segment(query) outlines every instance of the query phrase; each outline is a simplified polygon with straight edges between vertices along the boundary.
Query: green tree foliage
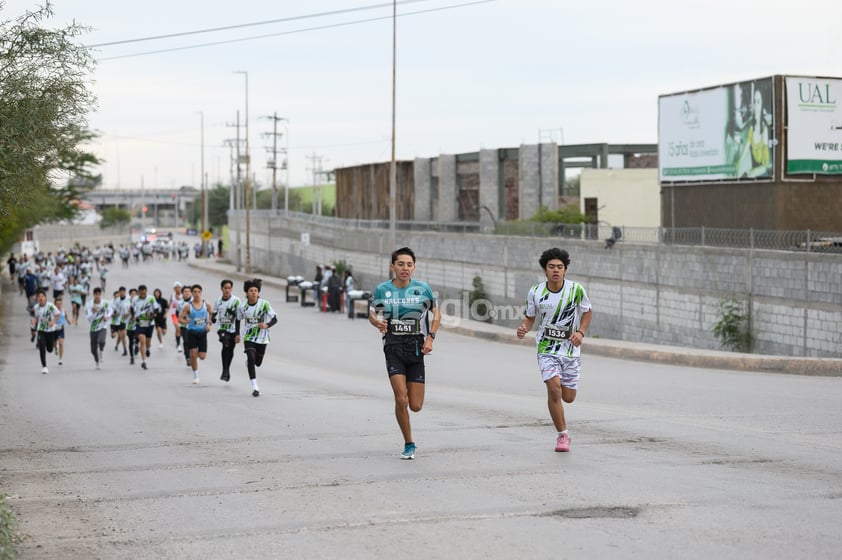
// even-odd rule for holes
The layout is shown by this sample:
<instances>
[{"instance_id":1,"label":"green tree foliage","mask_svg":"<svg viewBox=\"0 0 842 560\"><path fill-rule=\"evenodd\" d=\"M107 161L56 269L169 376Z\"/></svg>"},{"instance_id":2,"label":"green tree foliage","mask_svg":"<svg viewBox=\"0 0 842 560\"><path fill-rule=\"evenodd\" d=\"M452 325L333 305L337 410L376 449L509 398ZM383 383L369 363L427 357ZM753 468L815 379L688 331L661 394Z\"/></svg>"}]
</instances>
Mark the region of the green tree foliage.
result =
<instances>
[{"instance_id":1,"label":"green tree foliage","mask_svg":"<svg viewBox=\"0 0 842 560\"><path fill-rule=\"evenodd\" d=\"M535 214L530 219L530 221L542 223L552 223L573 224L586 223L588 218L576 208L571 206L561 209L551 210L546 207L541 206Z\"/></svg>"},{"instance_id":2,"label":"green tree foliage","mask_svg":"<svg viewBox=\"0 0 842 560\"><path fill-rule=\"evenodd\" d=\"M125 225L129 223L132 217L130 212L126 209L115 207L110 207L103 210L102 209L100 227L104 229L108 227Z\"/></svg>"},{"instance_id":3,"label":"green tree foliage","mask_svg":"<svg viewBox=\"0 0 842 560\"><path fill-rule=\"evenodd\" d=\"M95 103L88 81L95 62L88 49L74 42L86 29L75 24L55 29L44 27L45 22L53 15L48 1L45 5L12 20L0 19L0 251L4 252L24 230L41 222L68 219L74 215L79 194L97 180L90 173L89 168L98 163L97 157L80 148L96 136L87 127L86 116ZM54 187L62 176L71 178L64 188Z\"/></svg>"},{"instance_id":4,"label":"green tree foliage","mask_svg":"<svg viewBox=\"0 0 842 560\"><path fill-rule=\"evenodd\" d=\"M488 323L493 323L493 318L491 315L491 304L482 279L480 276L475 274L472 280L472 290L466 291L468 302L470 309L471 319L478 320Z\"/></svg>"}]
</instances>

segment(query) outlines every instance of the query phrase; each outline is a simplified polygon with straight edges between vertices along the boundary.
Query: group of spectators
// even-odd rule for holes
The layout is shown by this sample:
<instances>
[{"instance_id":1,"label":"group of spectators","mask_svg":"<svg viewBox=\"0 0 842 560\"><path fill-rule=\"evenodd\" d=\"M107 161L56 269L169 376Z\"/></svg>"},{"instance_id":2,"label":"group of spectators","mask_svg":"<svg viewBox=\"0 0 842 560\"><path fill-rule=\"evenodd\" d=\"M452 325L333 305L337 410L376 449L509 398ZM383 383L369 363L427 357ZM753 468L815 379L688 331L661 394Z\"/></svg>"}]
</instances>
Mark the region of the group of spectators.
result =
<instances>
[{"instance_id":1,"label":"group of spectators","mask_svg":"<svg viewBox=\"0 0 842 560\"><path fill-rule=\"evenodd\" d=\"M355 280L350 269L346 268L341 277L336 266L327 264L325 265L317 265L314 281L314 289L318 290L317 294L326 295L326 303L323 307L323 310L329 312L342 312L342 301L344 295L345 303L345 312L350 314L350 308L351 302L347 294L356 289Z\"/></svg>"}]
</instances>

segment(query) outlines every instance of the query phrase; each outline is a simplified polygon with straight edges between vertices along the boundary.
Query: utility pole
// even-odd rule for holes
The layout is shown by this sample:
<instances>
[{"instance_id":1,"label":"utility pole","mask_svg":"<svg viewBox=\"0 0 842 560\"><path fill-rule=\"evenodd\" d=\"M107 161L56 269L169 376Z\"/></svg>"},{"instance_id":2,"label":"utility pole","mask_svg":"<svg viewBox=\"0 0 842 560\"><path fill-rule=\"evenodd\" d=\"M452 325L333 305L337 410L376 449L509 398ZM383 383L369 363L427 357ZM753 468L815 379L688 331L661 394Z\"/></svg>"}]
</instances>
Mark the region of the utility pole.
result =
<instances>
[{"instance_id":1,"label":"utility pole","mask_svg":"<svg viewBox=\"0 0 842 560\"><path fill-rule=\"evenodd\" d=\"M208 205L206 183L206 179L204 167L204 124L203 111L198 111L200 118L201 157L200 164L201 196L202 204L201 225L202 247L202 256L207 256L208 252L207 247L207 243L204 239L204 234L208 224Z\"/></svg>"},{"instance_id":2,"label":"utility pole","mask_svg":"<svg viewBox=\"0 0 842 560\"><path fill-rule=\"evenodd\" d=\"M263 134L266 135L271 135L273 139L272 149L266 148L272 155L271 162L266 166L272 170L272 187L273 189L271 207L272 211L277 215L278 205L278 195L276 175L277 175L277 157L278 153L277 142L279 136L283 136L283 134L277 132L277 126L279 121L287 121L287 119L282 117L278 117L276 112L271 116L266 116L265 118L273 120L273 132ZM288 201L288 195L285 195L285 201Z\"/></svg>"},{"instance_id":3,"label":"utility pole","mask_svg":"<svg viewBox=\"0 0 842 560\"><path fill-rule=\"evenodd\" d=\"M240 165L241 161L240 146L241 142L240 135L240 113L238 109L236 112L236 124L226 126L236 126L236 137L234 145L236 152L236 177L231 189L231 195L229 198L236 222L235 229L235 240L236 246L234 252L236 256L235 260L237 273L242 270L241 255L241 245L240 218L239 211L242 207L242 201L240 192L241 180L241 170Z\"/></svg>"},{"instance_id":4,"label":"utility pole","mask_svg":"<svg viewBox=\"0 0 842 560\"><path fill-rule=\"evenodd\" d=\"M313 178L313 198L312 205L313 213L316 217L321 215L321 190L318 184L319 179L321 174L322 156L318 155L314 152L311 156L306 156L311 165L309 169L311 171Z\"/></svg>"},{"instance_id":5,"label":"utility pole","mask_svg":"<svg viewBox=\"0 0 842 560\"><path fill-rule=\"evenodd\" d=\"M397 33L396 29L397 23L397 11L396 7L397 1L393 0L393 13L392 62L392 83L391 142L391 157L389 183L389 251L394 250L396 243L396 193L397 187L396 154L396 65Z\"/></svg>"},{"instance_id":6,"label":"utility pole","mask_svg":"<svg viewBox=\"0 0 842 560\"><path fill-rule=\"evenodd\" d=\"M245 256L245 274L251 274L250 241L250 209L251 205L250 194L250 164L249 141L249 124L248 107L249 103L248 84L248 71L236 71L234 73L243 74L245 78L245 169L244 190L246 239Z\"/></svg>"}]
</instances>

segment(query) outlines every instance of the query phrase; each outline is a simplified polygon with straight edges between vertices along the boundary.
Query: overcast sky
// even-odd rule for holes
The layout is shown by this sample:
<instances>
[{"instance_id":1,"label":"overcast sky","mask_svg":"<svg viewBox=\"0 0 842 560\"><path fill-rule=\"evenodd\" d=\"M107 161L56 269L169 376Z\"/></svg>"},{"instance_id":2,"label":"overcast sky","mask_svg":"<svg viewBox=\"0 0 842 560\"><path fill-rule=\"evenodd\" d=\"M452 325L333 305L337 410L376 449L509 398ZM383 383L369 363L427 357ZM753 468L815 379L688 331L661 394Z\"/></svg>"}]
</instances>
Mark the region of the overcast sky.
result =
<instances>
[{"instance_id":1,"label":"overcast sky","mask_svg":"<svg viewBox=\"0 0 842 560\"><path fill-rule=\"evenodd\" d=\"M593 0L585 2L554 0L496 0L469 4L472 0L420 0L398 2L397 38L397 158L404 159L477 151L482 148L514 147L552 138L563 143L657 143L658 95L777 74L842 76L842 42L839 38L842 4L839 0L636 0ZM387 0L240 0L236 2L213 0L54 0L52 26L76 21L92 28L81 40L91 45L280 19L288 21L229 30L95 48L98 66L91 82L99 104L88 124L101 133L100 142L91 148L106 161L101 167L106 187L171 189L201 183L201 110L204 122L204 165L210 183L229 181L231 150L223 144L236 136L236 111L245 119L245 76L234 71L248 71L249 132L252 167L260 184L270 185L266 147L271 146L272 114L289 119L289 134L280 138L279 147L289 142L290 182L295 186L312 183L312 156L318 156L324 169L390 160L391 151L392 4ZM40 3L26 0L6 0L0 18L10 20ZM261 35L271 37L139 56L128 55Z\"/></svg>"}]
</instances>

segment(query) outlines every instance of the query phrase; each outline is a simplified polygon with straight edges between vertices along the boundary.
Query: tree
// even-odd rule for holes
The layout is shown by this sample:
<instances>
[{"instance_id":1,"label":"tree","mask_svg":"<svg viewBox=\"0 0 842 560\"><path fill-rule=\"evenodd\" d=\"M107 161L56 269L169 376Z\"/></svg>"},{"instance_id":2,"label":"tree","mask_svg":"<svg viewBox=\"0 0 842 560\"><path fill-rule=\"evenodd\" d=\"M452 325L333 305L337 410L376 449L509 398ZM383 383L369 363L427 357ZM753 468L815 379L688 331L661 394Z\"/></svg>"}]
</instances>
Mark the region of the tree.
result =
<instances>
[{"instance_id":1,"label":"tree","mask_svg":"<svg viewBox=\"0 0 842 560\"><path fill-rule=\"evenodd\" d=\"M530 219L530 221L545 223L577 224L587 222L587 217L578 210L578 208L571 206L561 209L551 210L542 205L537 212Z\"/></svg>"},{"instance_id":2,"label":"tree","mask_svg":"<svg viewBox=\"0 0 842 560\"><path fill-rule=\"evenodd\" d=\"M230 204L230 188L218 182L216 186L206 192L208 208L208 223L205 227L216 228L228 224L228 212ZM202 222L202 199L200 195L196 200L189 217L189 221L199 227Z\"/></svg>"},{"instance_id":3,"label":"tree","mask_svg":"<svg viewBox=\"0 0 842 560\"><path fill-rule=\"evenodd\" d=\"M43 23L53 15L49 0L42 7L11 20L0 20L0 251L5 251L24 230L41 222L68 219L75 214L78 195L84 190L86 181L93 180L89 168L100 162L93 154L83 151L80 146L97 136L87 128L86 115L96 104L87 81L95 63L88 49L74 41L87 30L76 24L56 29L43 28ZM55 186L62 175L74 178L64 188Z\"/></svg>"},{"instance_id":4,"label":"tree","mask_svg":"<svg viewBox=\"0 0 842 560\"><path fill-rule=\"evenodd\" d=\"M117 207L110 207L102 210L101 217L100 227L104 229L108 227L124 225L129 223L132 217L130 212L125 209Z\"/></svg>"}]
</instances>

